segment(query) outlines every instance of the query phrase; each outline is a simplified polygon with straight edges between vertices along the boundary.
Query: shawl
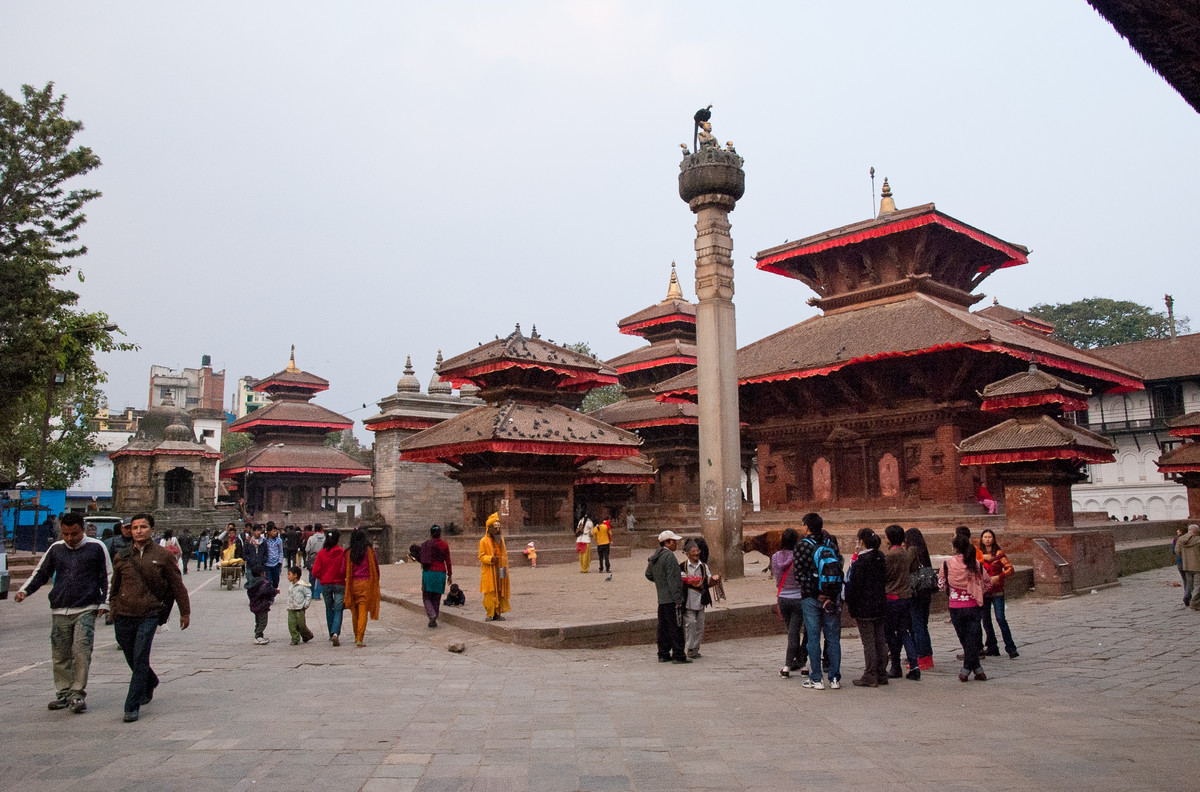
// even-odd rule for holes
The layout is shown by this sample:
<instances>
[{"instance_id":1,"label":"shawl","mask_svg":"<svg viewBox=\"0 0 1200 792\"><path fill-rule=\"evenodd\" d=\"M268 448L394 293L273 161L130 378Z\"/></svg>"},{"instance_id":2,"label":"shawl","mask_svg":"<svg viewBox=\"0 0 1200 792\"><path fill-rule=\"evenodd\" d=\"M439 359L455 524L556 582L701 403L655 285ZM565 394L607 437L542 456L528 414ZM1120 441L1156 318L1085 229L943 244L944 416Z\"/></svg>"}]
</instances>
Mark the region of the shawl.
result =
<instances>
[{"instance_id":1,"label":"shawl","mask_svg":"<svg viewBox=\"0 0 1200 792\"><path fill-rule=\"evenodd\" d=\"M375 620L379 619L380 598L379 571L377 559L373 548L368 547L366 559L370 575L368 592L365 598L370 618ZM353 609L355 602L355 597L353 593L352 578L353 565L348 551L345 555L346 562L344 608Z\"/></svg>"}]
</instances>

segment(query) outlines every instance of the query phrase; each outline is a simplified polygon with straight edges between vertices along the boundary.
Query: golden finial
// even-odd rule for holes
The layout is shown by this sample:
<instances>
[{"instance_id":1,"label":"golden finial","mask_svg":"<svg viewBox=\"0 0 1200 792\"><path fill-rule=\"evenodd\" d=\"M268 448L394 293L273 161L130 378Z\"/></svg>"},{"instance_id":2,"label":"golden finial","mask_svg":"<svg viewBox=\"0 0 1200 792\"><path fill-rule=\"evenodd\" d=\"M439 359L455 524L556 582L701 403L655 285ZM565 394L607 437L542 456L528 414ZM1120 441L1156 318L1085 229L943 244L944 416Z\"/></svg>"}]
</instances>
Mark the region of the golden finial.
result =
<instances>
[{"instance_id":1,"label":"golden finial","mask_svg":"<svg viewBox=\"0 0 1200 792\"><path fill-rule=\"evenodd\" d=\"M881 198L879 212L879 216L886 214L891 213L896 211L896 207L887 178L885 177L882 188Z\"/></svg>"},{"instance_id":2,"label":"golden finial","mask_svg":"<svg viewBox=\"0 0 1200 792\"><path fill-rule=\"evenodd\" d=\"M676 264L672 260L668 293L662 304L676 300L685 300L676 273Z\"/></svg>"},{"instance_id":3,"label":"golden finial","mask_svg":"<svg viewBox=\"0 0 1200 792\"><path fill-rule=\"evenodd\" d=\"M295 363L295 346L294 343L291 347L291 354L289 362L285 370L290 373L296 373L300 371Z\"/></svg>"}]
</instances>

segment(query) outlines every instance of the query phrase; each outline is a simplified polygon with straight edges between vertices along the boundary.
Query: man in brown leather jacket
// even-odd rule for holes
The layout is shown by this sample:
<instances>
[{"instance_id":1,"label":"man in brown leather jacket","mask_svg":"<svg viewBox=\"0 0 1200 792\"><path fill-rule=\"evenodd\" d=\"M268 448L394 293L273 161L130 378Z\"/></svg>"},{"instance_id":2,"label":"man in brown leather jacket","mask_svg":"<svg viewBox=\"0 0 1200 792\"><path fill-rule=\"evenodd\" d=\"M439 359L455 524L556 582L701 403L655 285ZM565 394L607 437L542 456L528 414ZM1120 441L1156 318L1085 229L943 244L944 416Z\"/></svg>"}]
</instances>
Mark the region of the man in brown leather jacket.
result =
<instances>
[{"instance_id":1,"label":"man in brown leather jacket","mask_svg":"<svg viewBox=\"0 0 1200 792\"><path fill-rule=\"evenodd\" d=\"M190 604L187 591L174 556L151 540L154 516L142 512L131 519L133 545L119 553L113 560L113 577L110 589L111 611L114 617L115 637L124 654L132 673L124 709L124 722L132 722L138 719L141 705L149 703L160 680L150 666L150 654L155 631L165 618L173 602L179 604L180 630L186 630L190 622Z\"/></svg>"}]
</instances>

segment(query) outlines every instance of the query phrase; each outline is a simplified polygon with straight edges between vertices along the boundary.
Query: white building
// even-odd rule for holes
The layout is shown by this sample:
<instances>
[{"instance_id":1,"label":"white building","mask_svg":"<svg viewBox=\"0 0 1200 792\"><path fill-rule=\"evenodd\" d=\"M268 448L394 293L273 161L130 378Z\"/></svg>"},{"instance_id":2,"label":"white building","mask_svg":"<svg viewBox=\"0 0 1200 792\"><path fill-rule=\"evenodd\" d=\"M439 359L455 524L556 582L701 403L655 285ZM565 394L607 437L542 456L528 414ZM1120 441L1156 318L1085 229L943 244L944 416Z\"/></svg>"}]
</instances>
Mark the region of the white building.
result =
<instances>
[{"instance_id":1,"label":"white building","mask_svg":"<svg viewBox=\"0 0 1200 792\"><path fill-rule=\"evenodd\" d=\"M1168 480L1156 470L1160 453L1180 442L1167 434L1166 420L1200 408L1200 337L1199 333L1168 339L1144 341L1093 350L1096 354L1143 374L1146 390L1092 396L1087 414L1075 414L1075 421L1114 440L1118 446L1114 463L1088 466L1088 481L1072 487L1074 511L1093 512L1103 511L1120 520L1145 515L1152 519L1185 519L1188 513L1186 490L1183 486Z\"/></svg>"},{"instance_id":2,"label":"white building","mask_svg":"<svg viewBox=\"0 0 1200 792\"><path fill-rule=\"evenodd\" d=\"M253 385L259 380L253 377L245 376L238 379L237 384L237 389L232 396L231 412L235 414L236 418L242 418L249 413L254 411L270 402L269 394L252 390Z\"/></svg>"}]
</instances>

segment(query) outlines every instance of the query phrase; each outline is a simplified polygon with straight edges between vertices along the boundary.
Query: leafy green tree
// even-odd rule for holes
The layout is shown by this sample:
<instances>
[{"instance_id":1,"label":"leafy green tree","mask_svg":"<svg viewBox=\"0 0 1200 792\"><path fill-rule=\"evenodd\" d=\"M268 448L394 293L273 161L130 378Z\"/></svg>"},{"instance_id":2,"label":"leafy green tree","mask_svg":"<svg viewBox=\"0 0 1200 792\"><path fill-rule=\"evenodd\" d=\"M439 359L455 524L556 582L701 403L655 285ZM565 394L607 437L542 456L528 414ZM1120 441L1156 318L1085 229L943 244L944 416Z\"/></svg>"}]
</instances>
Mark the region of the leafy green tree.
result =
<instances>
[{"instance_id":1,"label":"leafy green tree","mask_svg":"<svg viewBox=\"0 0 1200 792\"><path fill-rule=\"evenodd\" d=\"M622 387L617 384L596 387L587 393L580 406L579 411L586 413L621 400L625 397ZM564 345L566 348L579 354L595 358L589 343L583 341Z\"/></svg>"},{"instance_id":2,"label":"leafy green tree","mask_svg":"<svg viewBox=\"0 0 1200 792\"><path fill-rule=\"evenodd\" d=\"M73 272L81 283L84 278L71 262L86 253L77 233L86 219L82 207L101 193L87 188L68 189L65 182L98 168L100 160L89 148L72 144L83 123L64 117L65 96L55 96L52 82L40 90L22 85L22 102L0 90L0 374L0 482L36 484L44 432L51 425L46 441L45 483L60 488L78 479L95 449L88 419L103 402L99 387L107 378L94 361L95 352L136 348L113 337L116 330L104 312L85 312L75 309L80 296L59 283Z\"/></svg>"},{"instance_id":3,"label":"leafy green tree","mask_svg":"<svg viewBox=\"0 0 1200 792\"><path fill-rule=\"evenodd\" d=\"M253 445L253 436L247 432L232 432L226 431L222 433L221 448L221 454L226 455L231 454L249 447Z\"/></svg>"},{"instance_id":4,"label":"leafy green tree","mask_svg":"<svg viewBox=\"0 0 1200 792\"><path fill-rule=\"evenodd\" d=\"M372 467L373 455L373 449L363 447L351 429L337 430L327 433L324 439L324 445L337 448L361 463Z\"/></svg>"},{"instance_id":5,"label":"leafy green tree","mask_svg":"<svg viewBox=\"0 0 1200 792\"><path fill-rule=\"evenodd\" d=\"M1130 301L1122 301L1103 298L1087 298L1068 303L1033 305L1028 312L1055 323L1054 338L1080 348L1103 347L1143 340L1166 338L1170 336L1169 318L1165 312L1157 312L1149 307ZM1189 332L1189 318L1176 316L1176 329L1179 334Z\"/></svg>"}]
</instances>

